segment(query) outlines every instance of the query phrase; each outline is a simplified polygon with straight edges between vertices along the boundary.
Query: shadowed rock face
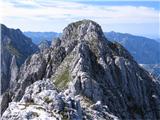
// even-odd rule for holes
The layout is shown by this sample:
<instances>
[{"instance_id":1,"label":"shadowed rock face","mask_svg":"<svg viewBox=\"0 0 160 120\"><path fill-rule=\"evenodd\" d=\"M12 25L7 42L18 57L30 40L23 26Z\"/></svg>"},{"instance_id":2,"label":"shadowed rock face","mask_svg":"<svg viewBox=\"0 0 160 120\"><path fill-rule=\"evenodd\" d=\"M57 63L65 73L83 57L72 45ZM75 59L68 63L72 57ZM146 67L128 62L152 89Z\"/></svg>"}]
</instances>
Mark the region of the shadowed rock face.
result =
<instances>
[{"instance_id":1,"label":"shadowed rock face","mask_svg":"<svg viewBox=\"0 0 160 120\"><path fill-rule=\"evenodd\" d=\"M9 87L9 83L11 74L10 67L13 55L14 57L15 55L16 63L19 67L25 61L28 56L32 54L39 49L37 47L36 45L32 43L31 39L27 37L18 29L11 29L6 27L5 25L1 24L1 47L2 45L1 52L1 64L2 69L1 74L2 72L1 82L2 84L1 89L1 93L5 92L8 87Z\"/></svg>"},{"instance_id":2,"label":"shadowed rock face","mask_svg":"<svg viewBox=\"0 0 160 120\"><path fill-rule=\"evenodd\" d=\"M80 101L80 107L75 110L80 109L82 115L77 117L80 119L109 119L110 117L113 119L160 119L160 84L154 77L150 76L148 72L141 68L129 53L119 44L110 42L105 38L101 28L98 24L90 20L84 20L73 23L69 24L63 31L62 38L61 38L51 45L55 46L44 50L39 53L33 55L28 59L25 62L20 69L20 71L16 80L17 82L15 86L11 91L12 97L12 101L15 101L17 105L22 101L26 95L25 89L32 84L36 85L35 81L48 78L52 81L58 91L61 91L62 93L76 101ZM3 119L6 119L12 106L10 106L6 111L4 115ZM32 87L34 92L35 87ZM35 103L35 100L31 101ZM62 111L66 111L63 108ZM67 117L70 118L69 114Z\"/></svg>"}]
</instances>

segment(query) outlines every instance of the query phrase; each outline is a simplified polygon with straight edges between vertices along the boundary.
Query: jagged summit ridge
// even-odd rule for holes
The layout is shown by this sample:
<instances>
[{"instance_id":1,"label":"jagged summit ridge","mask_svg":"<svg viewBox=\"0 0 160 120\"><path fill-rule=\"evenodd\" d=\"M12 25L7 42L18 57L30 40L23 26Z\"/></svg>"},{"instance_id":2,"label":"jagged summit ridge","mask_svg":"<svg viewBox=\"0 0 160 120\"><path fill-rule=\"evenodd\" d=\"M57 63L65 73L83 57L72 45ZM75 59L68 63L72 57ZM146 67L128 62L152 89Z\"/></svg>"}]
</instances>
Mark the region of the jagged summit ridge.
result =
<instances>
[{"instance_id":1,"label":"jagged summit ridge","mask_svg":"<svg viewBox=\"0 0 160 120\"><path fill-rule=\"evenodd\" d=\"M81 115L76 117L81 120L81 119L92 120L102 120L109 119L112 114L113 118L124 119L160 119L160 114L158 109L160 108L160 84L156 79L149 75L149 73L141 68L128 52L119 44L110 42L106 40L100 27L95 22L82 20L78 22L70 24L69 26L65 28L63 33L62 38L58 39L53 43L51 48L45 50L31 56L25 63L21 68L17 78L17 85L11 90L12 96L12 101L16 101L16 106L20 106L19 105L18 101L22 101L24 97L25 97L34 103L36 103L36 99L32 97L33 92L28 92L27 87L32 88L34 92L36 88L32 86L38 86L38 80L42 80L45 82L49 77L49 81L52 81L57 90L56 94L62 93L61 95L65 94L63 102L68 103L64 100L67 98L71 98L71 101L76 103L79 101L77 109L73 103L68 107L64 103L62 109L57 114L68 112L67 118L71 118L73 112L65 108L73 108L75 112L80 110ZM56 113L52 111L55 107L54 104L61 106L61 101L50 101L51 108L52 109L48 108L47 102L45 110L52 110L48 112ZM3 116L4 120L11 114L11 118L15 118L15 113L11 111L12 107L11 105L7 110ZM40 87L40 91L35 93L38 97L41 92L43 93L42 100L45 99L46 94L50 94L52 98L53 91L41 91L42 89ZM64 117L59 115L60 119ZM44 105L40 104L41 108ZM27 108L23 110L26 112ZM25 104L27 104L24 100Z\"/></svg>"}]
</instances>

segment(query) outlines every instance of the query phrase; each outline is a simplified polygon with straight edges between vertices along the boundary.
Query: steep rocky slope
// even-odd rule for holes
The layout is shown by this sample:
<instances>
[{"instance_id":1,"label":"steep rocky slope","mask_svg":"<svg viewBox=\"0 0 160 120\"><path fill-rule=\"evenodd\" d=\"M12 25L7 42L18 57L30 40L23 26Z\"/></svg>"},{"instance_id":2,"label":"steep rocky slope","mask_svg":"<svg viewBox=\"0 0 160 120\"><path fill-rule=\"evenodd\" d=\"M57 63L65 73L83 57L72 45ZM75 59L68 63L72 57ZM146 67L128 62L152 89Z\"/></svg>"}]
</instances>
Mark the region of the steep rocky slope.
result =
<instances>
[{"instance_id":1,"label":"steep rocky slope","mask_svg":"<svg viewBox=\"0 0 160 120\"><path fill-rule=\"evenodd\" d=\"M27 37L18 29L11 29L6 27L5 25L1 24L1 47L2 45L1 52L1 71L1 86L2 84L1 93L3 93L9 86L9 82L11 74L10 70L10 66L12 59L13 55L15 58L16 63L19 67L25 61L28 56L32 54L39 49L38 48L35 44L32 43L31 39Z\"/></svg>"},{"instance_id":2,"label":"steep rocky slope","mask_svg":"<svg viewBox=\"0 0 160 120\"><path fill-rule=\"evenodd\" d=\"M68 25L63 31L62 37L60 39L56 39L50 48L33 55L27 59L20 69L18 76L14 81L16 85L10 90L9 95L12 101L7 109L2 116L2 120L9 120L7 119L16 120L20 120L25 118L32 119L46 118L47 119L71 119L76 120L87 119L91 120L120 119L160 119L160 82L157 80L146 71L140 67L130 54L119 44L108 41L105 37L100 26L96 23L90 20L83 20Z\"/></svg>"},{"instance_id":3,"label":"steep rocky slope","mask_svg":"<svg viewBox=\"0 0 160 120\"><path fill-rule=\"evenodd\" d=\"M160 80L160 64L140 64L140 66L141 66L150 72L150 74L154 75L156 78Z\"/></svg>"},{"instance_id":4,"label":"steep rocky slope","mask_svg":"<svg viewBox=\"0 0 160 120\"><path fill-rule=\"evenodd\" d=\"M43 40L38 44L39 49L42 50L43 50L50 47L51 43L51 41Z\"/></svg>"},{"instance_id":5,"label":"steep rocky slope","mask_svg":"<svg viewBox=\"0 0 160 120\"><path fill-rule=\"evenodd\" d=\"M143 67L154 75L159 78L158 76L160 76L159 68L160 64L160 43L157 41L153 39L150 39L145 37L137 36L126 33L120 33L112 31L113 32L106 32L105 34L106 38L113 42L114 41L118 42L119 43L125 47L133 56L138 63L142 65L142 67Z\"/></svg>"}]
</instances>

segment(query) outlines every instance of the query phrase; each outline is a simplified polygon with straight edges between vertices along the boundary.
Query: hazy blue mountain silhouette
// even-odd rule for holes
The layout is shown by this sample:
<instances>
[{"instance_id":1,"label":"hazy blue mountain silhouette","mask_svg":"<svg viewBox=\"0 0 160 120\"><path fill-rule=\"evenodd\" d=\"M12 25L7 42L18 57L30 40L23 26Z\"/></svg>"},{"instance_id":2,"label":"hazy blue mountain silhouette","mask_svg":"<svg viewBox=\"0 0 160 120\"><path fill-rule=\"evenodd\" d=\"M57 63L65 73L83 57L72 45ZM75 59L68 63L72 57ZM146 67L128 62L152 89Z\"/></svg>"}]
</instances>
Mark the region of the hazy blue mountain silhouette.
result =
<instances>
[{"instance_id":1,"label":"hazy blue mountain silhouette","mask_svg":"<svg viewBox=\"0 0 160 120\"><path fill-rule=\"evenodd\" d=\"M24 32L25 35L31 38L34 43L38 45L39 43L40 45L40 42L44 40L51 41L53 40L53 38L57 37L61 34L60 33L54 32Z\"/></svg>"},{"instance_id":2,"label":"hazy blue mountain silhouette","mask_svg":"<svg viewBox=\"0 0 160 120\"><path fill-rule=\"evenodd\" d=\"M119 42L121 44L133 55L136 61L138 61L138 63L145 64L160 64L160 43L155 40L144 37L132 35L131 34L123 33L113 32L113 31L111 32L106 32L105 35L108 39L108 40L113 41Z\"/></svg>"}]
</instances>

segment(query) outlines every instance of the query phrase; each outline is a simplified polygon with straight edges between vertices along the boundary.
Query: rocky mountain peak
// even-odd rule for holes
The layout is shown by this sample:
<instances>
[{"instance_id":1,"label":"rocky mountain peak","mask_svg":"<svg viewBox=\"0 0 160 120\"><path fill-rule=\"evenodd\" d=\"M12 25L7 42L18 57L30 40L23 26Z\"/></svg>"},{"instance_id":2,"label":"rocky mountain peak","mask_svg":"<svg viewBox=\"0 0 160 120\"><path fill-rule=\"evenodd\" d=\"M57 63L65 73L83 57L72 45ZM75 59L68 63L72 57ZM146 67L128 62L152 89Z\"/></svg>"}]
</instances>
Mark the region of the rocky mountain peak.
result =
<instances>
[{"instance_id":1,"label":"rocky mountain peak","mask_svg":"<svg viewBox=\"0 0 160 120\"><path fill-rule=\"evenodd\" d=\"M62 41L71 41L76 40L81 41L85 40L86 41L97 40L101 40L105 39L103 32L100 25L95 22L91 20L80 20L82 21L78 21L70 24L65 28L64 28L62 36Z\"/></svg>"},{"instance_id":2,"label":"rocky mountain peak","mask_svg":"<svg viewBox=\"0 0 160 120\"><path fill-rule=\"evenodd\" d=\"M104 36L101 27L95 22L88 20L82 20L68 25L63 31L62 38L58 39L52 44L53 46L39 53L34 54L29 58L26 61L21 67L16 80L18 82L11 91L12 97L12 101L7 109L2 116L3 120L8 120L8 118L13 118L9 120L21 119L27 115L30 118L40 118L41 110L37 111L37 107L41 107L46 114L54 113L51 115L47 115L46 117L50 116L54 118L62 119L81 120L108 120L112 118L115 119L160 119L160 114L159 110L160 106L160 85L158 81L151 76L150 76L148 72L141 68L128 52L121 45L107 41ZM21 111L22 104L29 106ZM16 107L16 111L12 109ZM28 113L28 109L32 111ZM18 111L19 114L14 113Z\"/></svg>"}]
</instances>

